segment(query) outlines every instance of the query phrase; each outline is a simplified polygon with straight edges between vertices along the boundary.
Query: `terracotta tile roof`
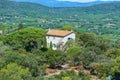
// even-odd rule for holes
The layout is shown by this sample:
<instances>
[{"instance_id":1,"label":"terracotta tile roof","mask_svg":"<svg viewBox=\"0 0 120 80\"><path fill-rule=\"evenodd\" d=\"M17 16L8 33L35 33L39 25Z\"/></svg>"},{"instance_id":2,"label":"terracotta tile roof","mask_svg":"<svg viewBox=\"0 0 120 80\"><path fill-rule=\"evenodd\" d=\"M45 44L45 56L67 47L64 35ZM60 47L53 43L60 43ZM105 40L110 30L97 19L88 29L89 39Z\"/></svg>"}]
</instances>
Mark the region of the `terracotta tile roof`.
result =
<instances>
[{"instance_id":1,"label":"terracotta tile roof","mask_svg":"<svg viewBox=\"0 0 120 80\"><path fill-rule=\"evenodd\" d=\"M68 35L72 33L73 33L73 31L69 31L61 30L52 30L54 29L50 30L47 32L47 35L54 36L59 36L63 37Z\"/></svg>"}]
</instances>

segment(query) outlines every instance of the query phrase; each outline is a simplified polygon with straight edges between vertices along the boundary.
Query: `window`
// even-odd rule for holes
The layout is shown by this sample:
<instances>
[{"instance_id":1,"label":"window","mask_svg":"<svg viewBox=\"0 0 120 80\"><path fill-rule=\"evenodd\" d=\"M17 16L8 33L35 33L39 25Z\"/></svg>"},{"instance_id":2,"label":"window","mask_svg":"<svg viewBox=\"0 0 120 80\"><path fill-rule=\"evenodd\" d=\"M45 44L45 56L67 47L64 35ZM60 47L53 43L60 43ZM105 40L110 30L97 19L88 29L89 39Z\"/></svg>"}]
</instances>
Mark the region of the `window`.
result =
<instances>
[{"instance_id":1,"label":"window","mask_svg":"<svg viewBox=\"0 0 120 80\"><path fill-rule=\"evenodd\" d=\"M69 37L68 40L69 40L73 39Z\"/></svg>"},{"instance_id":2,"label":"window","mask_svg":"<svg viewBox=\"0 0 120 80\"><path fill-rule=\"evenodd\" d=\"M53 44L52 47L55 48L56 48L56 44Z\"/></svg>"},{"instance_id":3,"label":"window","mask_svg":"<svg viewBox=\"0 0 120 80\"><path fill-rule=\"evenodd\" d=\"M49 35L48 38L49 40Z\"/></svg>"},{"instance_id":4,"label":"window","mask_svg":"<svg viewBox=\"0 0 120 80\"><path fill-rule=\"evenodd\" d=\"M52 38L55 39L55 37Z\"/></svg>"}]
</instances>

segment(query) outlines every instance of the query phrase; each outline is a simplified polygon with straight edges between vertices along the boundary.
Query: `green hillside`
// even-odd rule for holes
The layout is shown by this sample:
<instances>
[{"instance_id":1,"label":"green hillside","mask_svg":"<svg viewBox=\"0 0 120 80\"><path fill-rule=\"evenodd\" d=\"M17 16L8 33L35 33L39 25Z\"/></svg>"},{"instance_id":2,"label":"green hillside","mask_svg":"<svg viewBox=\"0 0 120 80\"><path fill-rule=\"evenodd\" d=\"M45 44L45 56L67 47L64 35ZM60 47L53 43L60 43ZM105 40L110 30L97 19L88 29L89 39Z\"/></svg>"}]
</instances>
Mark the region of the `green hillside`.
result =
<instances>
[{"instance_id":1,"label":"green hillside","mask_svg":"<svg viewBox=\"0 0 120 80\"><path fill-rule=\"evenodd\" d=\"M5 35L0 35L0 80L99 80L104 80L109 79L116 80L120 80L120 40L110 40L113 39L120 39L120 3L112 3L108 4L96 5L88 7L68 8L52 8L32 3L22 3L14 2L6 0L0 0L0 31L3 30ZM64 45L59 42L56 46L58 50L52 50L53 44L51 41L50 46L51 47L47 47L46 37L46 33L48 28L59 28L65 30L69 30L73 29L76 35L75 39L69 39ZM111 39L105 39L109 37ZM62 49L60 45L63 45Z\"/></svg>"},{"instance_id":2,"label":"green hillside","mask_svg":"<svg viewBox=\"0 0 120 80\"><path fill-rule=\"evenodd\" d=\"M22 3L14 2L6 0L1 0L0 3L0 29L2 29L7 32L10 29L14 29L17 27L19 23L23 23L24 27L27 27L31 26L40 27L45 29L48 28L59 28L65 25L69 25L74 26L74 29L79 31L92 32L93 32L99 35L102 35L107 38L117 38L118 39L120 35L120 17L120 2L116 2L107 4L96 5L88 7L69 8L51 8L37 4L31 3ZM114 34L114 37L113 36Z\"/></svg>"},{"instance_id":3,"label":"green hillside","mask_svg":"<svg viewBox=\"0 0 120 80\"><path fill-rule=\"evenodd\" d=\"M47 44L45 39L46 37L46 30L41 28L29 27L30 28L25 28L3 36L0 36L0 80L104 80L109 79L109 76L111 76L112 80L120 80L120 41L112 42L108 39L105 39L101 37L99 37L92 33L75 32L76 36L75 40L72 39L67 41L65 45L64 45L62 49L58 45L58 50L51 50L52 46L47 48ZM55 39L56 41L56 36Z\"/></svg>"}]
</instances>

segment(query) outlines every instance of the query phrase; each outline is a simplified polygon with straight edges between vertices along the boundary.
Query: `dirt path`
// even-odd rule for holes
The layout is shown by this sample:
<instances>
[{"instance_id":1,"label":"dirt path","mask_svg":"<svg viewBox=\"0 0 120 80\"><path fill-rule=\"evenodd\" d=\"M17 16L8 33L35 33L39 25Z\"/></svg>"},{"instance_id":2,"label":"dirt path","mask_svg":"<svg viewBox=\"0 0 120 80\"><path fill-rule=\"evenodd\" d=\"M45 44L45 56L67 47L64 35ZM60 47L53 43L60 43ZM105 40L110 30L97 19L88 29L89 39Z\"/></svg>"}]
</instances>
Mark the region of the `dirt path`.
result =
<instances>
[{"instance_id":1,"label":"dirt path","mask_svg":"<svg viewBox=\"0 0 120 80\"><path fill-rule=\"evenodd\" d=\"M47 77L55 75L59 75L61 72L65 71L69 71L73 70L77 75L79 73L79 69L78 71L77 67L69 67L69 68L65 70L61 70L55 69L47 68L45 71L46 76L44 77ZM90 71L86 70L83 70L84 74L89 76L91 79L92 80L101 80L97 78L99 77L92 75L90 75Z\"/></svg>"},{"instance_id":2,"label":"dirt path","mask_svg":"<svg viewBox=\"0 0 120 80\"><path fill-rule=\"evenodd\" d=\"M45 71L46 76L44 77L47 77L55 75L59 75L63 70L53 69L49 68L48 67Z\"/></svg>"}]
</instances>

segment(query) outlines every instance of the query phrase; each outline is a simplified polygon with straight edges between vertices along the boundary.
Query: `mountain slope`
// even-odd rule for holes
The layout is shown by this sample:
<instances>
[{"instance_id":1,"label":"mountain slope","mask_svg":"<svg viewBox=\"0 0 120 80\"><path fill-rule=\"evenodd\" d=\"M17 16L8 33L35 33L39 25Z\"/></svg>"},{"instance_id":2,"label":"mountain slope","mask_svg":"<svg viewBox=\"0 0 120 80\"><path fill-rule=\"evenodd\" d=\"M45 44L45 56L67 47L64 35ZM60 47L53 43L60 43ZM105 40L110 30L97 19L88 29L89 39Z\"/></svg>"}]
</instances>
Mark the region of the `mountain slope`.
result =
<instances>
[{"instance_id":1,"label":"mountain slope","mask_svg":"<svg viewBox=\"0 0 120 80\"><path fill-rule=\"evenodd\" d=\"M8 15L6 14L10 15L14 15L12 14L16 15L25 15L25 13L28 15L30 11L31 12L33 13L32 16L33 14L34 16L34 12L38 11L37 12L41 11L42 12L46 12L47 7L37 4L31 3L21 3L23 2L20 3L6 0L1 0L0 3L0 8L2 11L0 13L1 15L3 12L3 16L4 14ZM29 12L27 12L28 10ZM9 14L10 12L11 14Z\"/></svg>"},{"instance_id":2,"label":"mountain slope","mask_svg":"<svg viewBox=\"0 0 120 80\"><path fill-rule=\"evenodd\" d=\"M106 1L98 1L86 3L75 2L63 1L49 0L15 0L13 1L22 2L29 2L38 3L46 6L53 7L82 7L89 6L97 4L109 3L109 0L108 2Z\"/></svg>"},{"instance_id":3,"label":"mountain slope","mask_svg":"<svg viewBox=\"0 0 120 80\"><path fill-rule=\"evenodd\" d=\"M3 25L16 26L20 23L23 23L24 25L24 27L34 26L37 27L41 27L46 29L47 28L59 28L65 25L70 25L74 26L74 29L77 30L89 32L95 32L95 33L100 35L107 34L117 34L117 37L120 37L118 36L120 33L120 17L120 4L119 2L104 4L97 5L86 7L79 7L73 8L75 7L67 8L52 8L44 6L38 4L22 2L16 2L4 0L5 1L0 1L0 24L1 22L0 26ZM4 29L6 27L0 27L0 29Z\"/></svg>"}]
</instances>

